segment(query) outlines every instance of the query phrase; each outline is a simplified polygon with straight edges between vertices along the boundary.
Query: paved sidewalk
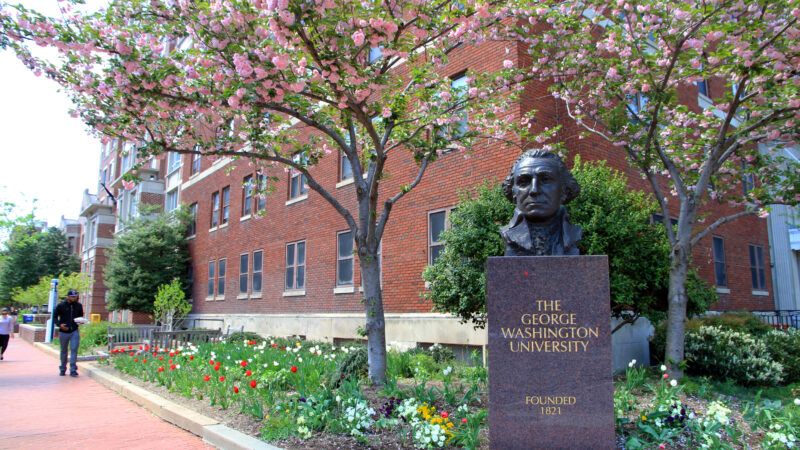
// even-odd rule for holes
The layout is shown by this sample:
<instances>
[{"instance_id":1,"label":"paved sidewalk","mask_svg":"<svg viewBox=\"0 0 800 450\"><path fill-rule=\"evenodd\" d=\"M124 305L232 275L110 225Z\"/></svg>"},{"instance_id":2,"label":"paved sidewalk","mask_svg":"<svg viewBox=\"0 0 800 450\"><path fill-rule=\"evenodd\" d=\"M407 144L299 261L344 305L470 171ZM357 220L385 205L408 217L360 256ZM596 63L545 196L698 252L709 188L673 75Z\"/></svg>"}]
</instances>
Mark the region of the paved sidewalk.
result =
<instances>
[{"instance_id":1,"label":"paved sidewalk","mask_svg":"<svg viewBox=\"0 0 800 450\"><path fill-rule=\"evenodd\" d=\"M146 449L163 448L172 450L185 449L213 449L198 437L166 422L97 383L84 374L77 378L58 376L58 361L18 337L10 341L4 360L0 362L0 449Z\"/></svg>"}]
</instances>

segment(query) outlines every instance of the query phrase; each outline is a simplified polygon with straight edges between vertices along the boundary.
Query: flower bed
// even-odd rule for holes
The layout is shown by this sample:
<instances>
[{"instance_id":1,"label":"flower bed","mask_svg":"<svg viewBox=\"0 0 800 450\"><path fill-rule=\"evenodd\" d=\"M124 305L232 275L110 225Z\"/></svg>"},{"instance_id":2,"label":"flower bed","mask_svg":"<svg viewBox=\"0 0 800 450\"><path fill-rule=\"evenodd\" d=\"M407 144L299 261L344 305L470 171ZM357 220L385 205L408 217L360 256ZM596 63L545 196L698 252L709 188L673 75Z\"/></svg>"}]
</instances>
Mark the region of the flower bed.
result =
<instances>
[{"instance_id":1,"label":"flower bed","mask_svg":"<svg viewBox=\"0 0 800 450\"><path fill-rule=\"evenodd\" d=\"M168 349L132 346L115 350L110 361L120 372L158 385L197 404L207 404L234 416L250 418L248 431L285 448L488 448L486 416L486 368L457 362L440 347L387 355L388 381L380 390L361 383L364 368L364 348L281 339L251 340ZM722 384L703 378L687 378L684 383L669 379L665 372L636 367L633 363L615 385L614 408L617 421L618 448L715 448L792 448L800 444L800 400L789 398L800 393L799 386L770 389L771 399L762 398L759 388Z\"/></svg>"},{"instance_id":2,"label":"flower bed","mask_svg":"<svg viewBox=\"0 0 800 450\"><path fill-rule=\"evenodd\" d=\"M434 358L440 350L389 354L389 382L380 391L360 386L358 377L341 371L364 350L356 347L335 347L329 344L302 342L298 340L272 339L263 341L251 340L166 349L137 346L115 349L110 361L119 371L162 386L185 397L204 401L219 408L239 412L261 422L260 437L280 445L304 447L303 443L333 436L351 446L418 448L477 448L486 421L485 400L485 369L443 359L438 362ZM413 378L398 380L398 375L409 375Z\"/></svg>"}]
</instances>

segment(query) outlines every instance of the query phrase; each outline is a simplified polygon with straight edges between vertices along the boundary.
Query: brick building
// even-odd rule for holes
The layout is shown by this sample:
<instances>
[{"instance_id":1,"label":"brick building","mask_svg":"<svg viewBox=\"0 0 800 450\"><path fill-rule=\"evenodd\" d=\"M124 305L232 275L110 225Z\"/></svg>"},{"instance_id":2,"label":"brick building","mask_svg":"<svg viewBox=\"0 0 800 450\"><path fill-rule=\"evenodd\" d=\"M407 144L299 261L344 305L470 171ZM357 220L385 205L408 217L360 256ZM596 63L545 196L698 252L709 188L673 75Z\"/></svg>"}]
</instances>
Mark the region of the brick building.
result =
<instances>
[{"instance_id":1,"label":"brick building","mask_svg":"<svg viewBox=\"0 0 800 450\"><path fill-rule=\"evenodd\" d=\"M352 240L343 218L317 193L306 188L300 176L280 169L268 172L280 180L266 199L254 195L251 187L260 177L249 161L170 154L149 162L142 183L129 192L122 188L120 179L131 159L116 147L102 150L100 179L109 191L85 198L82 215L89 236L84 247L84 267L97 278L106 243L142 203L162 204L167 211L182 203L189 206L196 216L191 232L193 318L197 326L243 328L264 334L305 336L316 339L358 339L358 330L364 323L364 308L360 300L358 263L353 255ZM447 225L448 212L457 203L459 193L485 181L502 181L520 149L495 143L482 143L467 155L458 153L444 154L429 168L422 183L395 206L384 235L381 250L382 282L387 325L387 341L405 345L436 342L457 345L483 345L487 341L485 331L476 331L446 315L431 313L431 305L419 299L426 287L420 273L442 248L437 236ZM767 230L764 219L747 217L725 225L703 241L694 253L694 262L704 278L716 286L719 297L714 309L773 309ZM597 138L578 139L578 126L570 121L560 104L547 94L545 85L531 84L508 112L509 120L516 120L532 108L538 111L536 122L539 127L564 126L557 139L566 143L571 155L580 154L584 160L608 160L611 166L628 172L632 187L648 190L642 179L628 169L621 152ZM447 71L455 80L466 70L495 70L501 67L509 43L487 43L480 46L459 48L451 56ZM347 207L355 206L353 177L339 156L331 153L311 169L313 176ZM387 177L382 182L382 195L393 193L412 180L417 168L410 154L396 153L388 162ZM698 108L710 101L700 90L725 88L712 84L683 92L685 102ZM102 306L104 290L96 282L91 304ZM728 205L717 205L707 220L730 212ZM524 63L523 49L516 48L516 63Z\"/></svg>"}]
</instances>

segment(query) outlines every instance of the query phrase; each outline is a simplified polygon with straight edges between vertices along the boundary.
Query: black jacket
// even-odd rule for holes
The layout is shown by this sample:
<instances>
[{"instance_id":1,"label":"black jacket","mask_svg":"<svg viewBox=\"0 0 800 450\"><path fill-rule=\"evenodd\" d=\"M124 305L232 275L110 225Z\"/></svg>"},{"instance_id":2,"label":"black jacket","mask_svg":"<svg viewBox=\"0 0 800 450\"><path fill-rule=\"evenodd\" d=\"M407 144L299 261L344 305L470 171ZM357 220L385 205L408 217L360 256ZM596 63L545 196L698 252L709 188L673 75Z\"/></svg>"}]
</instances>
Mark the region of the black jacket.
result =
<instances>
[{"instance_id":1,"label":"black jacket","mask_svg":"<svg viewBox=\"0 0 800 450\"><path fill-rule=\"evenodd\" d=\"M55 309L54 313L55 327L60 329L60 325L65 324L69 327L67 332L72 332L77 330L78 326L74 320L76 317L83 317L84 313L82 305L79 302L71 303L65 300L58 304Z\"/></svg>"}]
</instances>

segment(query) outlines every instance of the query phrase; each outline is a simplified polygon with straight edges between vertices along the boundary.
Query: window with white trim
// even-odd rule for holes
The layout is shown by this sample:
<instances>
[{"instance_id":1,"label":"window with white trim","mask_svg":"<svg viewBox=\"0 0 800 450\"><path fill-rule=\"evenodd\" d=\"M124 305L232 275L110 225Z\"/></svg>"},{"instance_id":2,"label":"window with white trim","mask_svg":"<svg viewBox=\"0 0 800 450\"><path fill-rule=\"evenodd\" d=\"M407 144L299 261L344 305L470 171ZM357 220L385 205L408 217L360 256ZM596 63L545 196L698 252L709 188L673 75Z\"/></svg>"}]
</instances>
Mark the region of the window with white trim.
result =
<instances>
[{"instance_id":1,"label":"window with white trim","mask_svg":"<svg viewBox=\"0 0 800 450\"><path fill-rule=\"evenodd\" d=\"M179 190L176 188L171 191L167 192L165 199L165 211L168 212L175 210L178 206L179 200Z\"/></svg>"},{"instance_id":2,"label":"window with white trim","mask_svg":"<svg viewBox=\"0 0 800 450\"><path fill-rule=\"evenodd\" d=\"M763 247L756 245L749 245L749 252L752 290L766 290L765 268L764 259Z\"/></svg>"},{"instance_id":3,"label":"window with white trim","mask_svg":"<svg viewBox=\"0 0 800 450\"><path fill-rule=\"evenodd\" d=\"M257 174L256 189L255 193L254 212L257 213L265 210L266 206L266 196L267 180L266 175L261 174Z\"/></svg>"},{"instance_id":4,"label":"window with white trim","mask_svg":"<svg viewBox=\"0 0 800 450\"><path fill-rule=\"evenodd\" d=\"M462 102L466 100L468 92L468 83L466 73L455 76L451 81L451 87L454 92L454 102ZM459 110L455 113L459 118L459 120L451 125L451 136L456 137L461 137L467 132L468 122L468 115L462 104Z\"/></svg>"},{"instance_id":5,"label":"window with white trim","mask_svg":"<svg viewBox=\"0 0 800 450\"><path fill-rule=\"evenodd\" d=\"M192 154L192 159L190 169L190 176L199 173L201 168L201 155L198 153L194 153L196 154ZM195 151L196 150L200 149L197 147L195 147Z\"/></svg>"},{"instance_id":6,"label":"window with white trim","mask_svg":"<svg viewBox=\"0 0 800 450\"><path fill-rule=\"evenodd\" d=\"M230 188L231 187L227 186L222 189L222 207L221 211L220 224L224 225L228 223L230 215Z\"/></svg>"},{"instance_id":7,"label":"window with white trim","mask_svg":"<svg viewBox=\"0 0 800 450\"><path fill-rule=\"evenodd\" d=\"M354 260L354 243L351 230L337 233L337 255L336 278L336 287L349 286L353 286Z\"/></svg>"},{"instance_id":8,"label":"window with white trim","mask_svg":"<svg viewBox=\"0 0 800 450\"><path fill-rule=\"evenodd\" d=\"M383 48L382 46L379 46L375 47L371 47L369 51L368 60L368 64L372 64L382 58L383 54Z\"/></svg>"},{"instance_id":9,"label":"window with white trim","mask_svg":"<svg viewBox=\"0 0 800 450\"><path fill-rule=\"evenodd\" d=\"M244 177L242 185L242 217L251 215L253 208L253 192L254 188L252 175L247 175L249 176Z\"/></svg>"},{"instance_id":10,"label":"window with white trim","mask_svg":"<svg viewBox=\"0 0 800 450\"><path fill-rule=\"evenodd\" d=\"M290 171L290 176L289 199L295 199L307 194L308 188L306 175L293 168ZM292 158L295 163L300 164L305 164L306 160L299 153Z\"/></svg>"},{"instance_id":11,"label":"window with white trim","mask_svg":"<svg viewBox=\"0 0 800 450\"><path fill-rule=\"evenodd\" d=\"M175 152L168 152L168 156L167 175L181 168L182 163L182 154Z\"/></svg>"},{"instance_id":12,"label":"window with white trim","mask_svg":"<svg viewBox=\"0 0 800 450\"><path fill-rule=\"evenodd\" d=\"M213 297L215 292L215 281L216 273L215 269L216 265L215 261L209 261L208 269L208 273L207 296L209 297Z\"/></svg>"},{"instance_id":13,"label":"window with white trim","mask_svg":"<svg viewBox=\"0 0 800 450\"><path fill-rule=\"evenodd\" d=\"M433 264L444 249L444 243L441 239L441 233L450 228L449 215L452 208L447 208L449 209L429 212L428 217L428 230L429 264Z\"/></svg>"},{"instance_id":14,"label":"window with white trim","mask_svg":"<svg viewBox=\"0 0 800 450\"><path fill-rule=\"evenodd\" d=\"M722 237L717 236L713 236L712 249L715 273L715 285L719 287L727 287L727 271L725 259L724 241Z\"/></svg>"},{"instance_id":15,"label":"window with white trim","mask_svg":"<svg viewBox=\"0 0 800 450\"><path fill-rule=\"evenodd\" d=\"M224 297L225 293L226 265L226 259L219 259L217 265L217 296Z\"/></svg>"},{"instance_id":16,"label":"window with white trim","mask_svg":"<svg viewBox=\"0 0 800 450\"><path fill-rule=\"evenodd\" d=\"M219 191L217 191L212 193L211 204L210 228L216 228L219 224L220 197Z\"/></svg>"},{"instance_id":17,"label":"window with white trim","mask_svg":"<svg viewBox=\"0 0 800 450\"><path fill-rule=\"evenodd\" d=\"M251 289L253 295L260 295L262 290L262 282L263 260L263 250L258 250L253 252L252 263L252 276Z\"/></svg>"},{"instance_id":18,"label":"window with white trim","mask_svg":"<svg viewBox=\"0 0 800 450\"><path fill-rule=\"evenodd\" d=\"M285 288L287 291L296 290L301 290L305 288L305 241L300 241L286 244L286 260L285 283Z\"/></svg>"},{"instance_id":19,"label":"window with white trim","mask_svg":"<svg viewBox=\"0 0 800 450\"><path fill-rule=\"evenodd\" d=\"M249 253L245 253L240 255L239 277L239 295L245 295L249 292L248 288L249 274Z\"/></svg>"}]
</instances>

